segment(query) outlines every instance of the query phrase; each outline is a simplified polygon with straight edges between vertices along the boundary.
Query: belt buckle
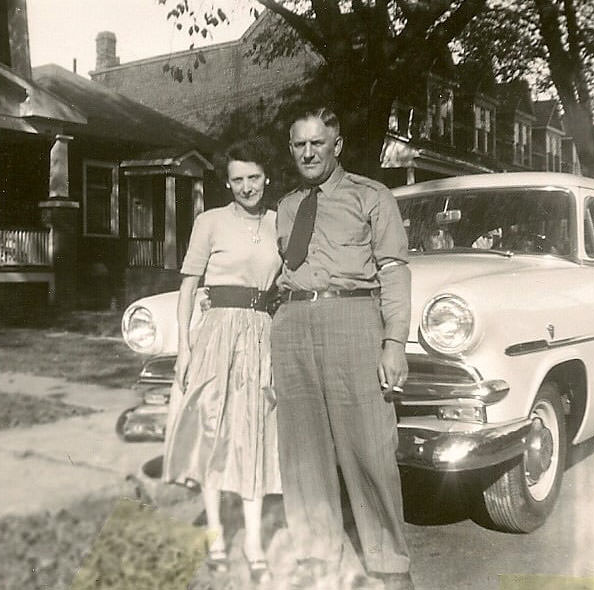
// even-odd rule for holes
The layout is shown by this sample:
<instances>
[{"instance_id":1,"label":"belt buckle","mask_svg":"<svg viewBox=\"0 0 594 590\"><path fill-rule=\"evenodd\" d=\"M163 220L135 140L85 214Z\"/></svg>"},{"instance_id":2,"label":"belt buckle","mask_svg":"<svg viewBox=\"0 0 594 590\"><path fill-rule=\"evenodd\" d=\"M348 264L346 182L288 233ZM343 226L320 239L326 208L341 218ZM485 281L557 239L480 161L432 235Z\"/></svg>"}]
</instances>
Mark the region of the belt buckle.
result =
<instances>
[{"instance_id":1,"label":"belt buckle","mask_svg":"<svg viewBox=\"0 0 594 590\"><path fill-rule=\"evenodd\" d=\"M312 291L313 295L313 296L310 300L310 302L314 302L318 300L319 295L319 291L315 290Z\"/></svg>"}]
</instances>

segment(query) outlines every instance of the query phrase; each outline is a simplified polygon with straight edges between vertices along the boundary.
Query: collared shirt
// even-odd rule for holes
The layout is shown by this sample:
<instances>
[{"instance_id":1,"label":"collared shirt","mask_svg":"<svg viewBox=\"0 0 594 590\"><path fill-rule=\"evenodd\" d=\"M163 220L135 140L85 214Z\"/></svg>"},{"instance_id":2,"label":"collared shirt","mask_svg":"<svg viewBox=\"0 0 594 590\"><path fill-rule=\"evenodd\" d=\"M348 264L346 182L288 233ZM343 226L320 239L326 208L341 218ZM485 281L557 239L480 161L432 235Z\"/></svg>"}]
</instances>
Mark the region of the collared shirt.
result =
<instances>
[{"instance_id":1,"label":"collared shirt","mask_svg":"<svg viewBox=\"0 0 594 590\"><path fill-rule=\"evenodd\" d=\"M381 288L381 307L385 328L384 337L406 343L410 319L410 273L406 264L408 260L408 247L406 234L395 198L385 186L368 178L350 173L338 166L327 180L320 185L315 225L306 261L293 272L284 265L277 283L281 290L304 290ZM299 203L309 192L309 188L303 187L286 195L279 204L277 216L277 229L280 252L285 253Z\"/></svg>"}]
</instances>

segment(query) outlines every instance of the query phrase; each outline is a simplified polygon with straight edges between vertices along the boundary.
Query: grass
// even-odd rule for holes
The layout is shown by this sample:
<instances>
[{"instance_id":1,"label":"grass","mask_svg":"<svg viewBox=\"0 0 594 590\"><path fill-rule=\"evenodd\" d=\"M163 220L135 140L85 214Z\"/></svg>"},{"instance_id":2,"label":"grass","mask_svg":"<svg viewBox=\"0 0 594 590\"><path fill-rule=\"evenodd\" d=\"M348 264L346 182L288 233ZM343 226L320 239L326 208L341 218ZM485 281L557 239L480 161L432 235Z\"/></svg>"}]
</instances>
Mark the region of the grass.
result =
<instances>
[{"instance_id":1,"label":"grass","mask_svg":"<svg viewBox=\"0 0 594 590\"><path fill-rule=\"evenodd\" d=\"M0 430L21 426L29 426L54 422L63 418L86 415L95 412L92 409L80 406L65 403L53 397L41 398L20 393L16 394L0 393Z\"/></svg>"},{"instance_id":2,"label":"grass","mask_svg":"<svg viewBox=\"0 0 594 590\"><path fill-rule=\"evenodd\" d=\"M134 383L145 358L129 349L119 336L119 323L121 312L76 312L24 327L0 327L0 371L16 372L51 377L64 378L69 381L97 384L112 387L129 387Z\"/></svg>"}]
</instances>

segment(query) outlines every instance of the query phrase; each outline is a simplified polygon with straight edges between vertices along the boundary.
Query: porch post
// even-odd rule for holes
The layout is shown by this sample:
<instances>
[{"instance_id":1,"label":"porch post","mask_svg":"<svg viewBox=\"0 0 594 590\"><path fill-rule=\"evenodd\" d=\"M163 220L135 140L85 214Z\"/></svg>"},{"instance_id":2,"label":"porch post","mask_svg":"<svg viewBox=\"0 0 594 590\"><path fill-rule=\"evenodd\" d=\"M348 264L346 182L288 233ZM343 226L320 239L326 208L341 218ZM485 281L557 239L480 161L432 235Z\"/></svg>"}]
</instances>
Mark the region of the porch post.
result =
<instances>
[{"instance_id":1,"label":"porch post","mask_svg":"<svg viewBox=\"0 0 594 590\"><path fill-rule=\"evenodd\" d=\"M77 301L77 280L78 242L79 220L78 215L79 203L70 199L69 190L70 179L69 174L68 157L69 143L74 137L59 134L55 136L50 151L49 186L48 200L39 203L43 225L50 229L53 247L51 261L55 277L55 302L58 307L65 308L75 308Z\"/></svg>"},{"instance_id":2,"label":"porch post","mask_svg":"<svg viewBox=\"0 0 594 590\"><path fill-rule=\"evenodd\" d=\"M205 207L204 198L204 182L202 178L198 178L194 180L192 187L192 196L193 214L194 218L199 214L203 212Z\"/></svg>"},{"instance_id":3,"label":"porch post","mask_svg":"<svg viewBox=\"0 0 594 590\"><path fill-rule=\"evenodd\" d=\"M177 250L176 205L176 180L174 175L168 175L165 179L166 186L165 195L165 224L164 247L163 253L164 259L164 269L177 269Z\"/></svg>"}]
</instances>

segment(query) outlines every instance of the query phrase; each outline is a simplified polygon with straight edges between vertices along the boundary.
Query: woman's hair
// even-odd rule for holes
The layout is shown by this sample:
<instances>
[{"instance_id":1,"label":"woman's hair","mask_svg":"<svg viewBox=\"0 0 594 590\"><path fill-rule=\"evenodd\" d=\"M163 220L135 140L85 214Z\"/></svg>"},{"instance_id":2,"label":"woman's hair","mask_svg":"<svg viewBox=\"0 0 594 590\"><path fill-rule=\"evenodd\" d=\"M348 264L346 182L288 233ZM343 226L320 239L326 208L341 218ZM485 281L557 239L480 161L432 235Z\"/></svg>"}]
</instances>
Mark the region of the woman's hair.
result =
<instances>
[{"instance_id":1,"label":"woman's hair","mask_svg":"<svg viewBox=\"0 0 594 590\"><path fill-rule=\"evenodd\" d=\"M215 156L215 167L221 179L226 181L228 164L233 161L253 162L260 166L266 175L270 176L271 163L273 155L269 143L260 137L241 139L233 143L222 153Z\"/></svg>"}]
</instances>

